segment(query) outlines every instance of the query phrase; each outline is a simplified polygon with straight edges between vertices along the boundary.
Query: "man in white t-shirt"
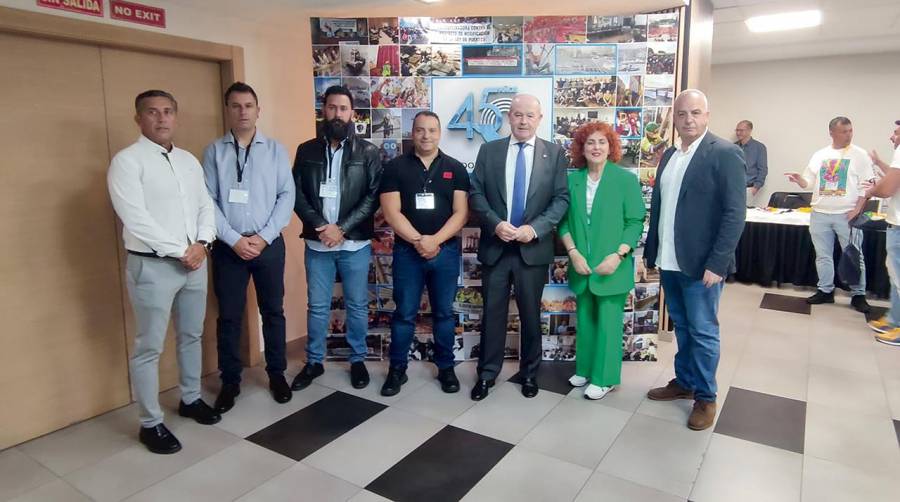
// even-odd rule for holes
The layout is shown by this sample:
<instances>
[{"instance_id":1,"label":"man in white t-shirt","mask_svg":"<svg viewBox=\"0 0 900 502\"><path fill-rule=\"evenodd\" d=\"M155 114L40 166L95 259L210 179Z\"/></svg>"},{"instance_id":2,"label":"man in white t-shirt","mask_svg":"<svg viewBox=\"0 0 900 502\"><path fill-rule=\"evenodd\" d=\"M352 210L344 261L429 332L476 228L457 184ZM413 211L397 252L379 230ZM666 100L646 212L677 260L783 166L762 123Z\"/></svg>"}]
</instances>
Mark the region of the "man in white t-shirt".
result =
<instances>
[{"instance_id":1,"label":"man in white t-shirt","mask_svg":"<svg viewBox=\"0 0 900 502\"><path fill-rule=\"evenodd\" d=\"M869 322L869 326L877 332L876 340L886 344L900 346L900 273L900 226L900 161L900 120L896 120L894 131L890 139L894 149L893 158L889 165L880 159L876 151L871 152L872 161L886 174L877 184L868 188L866 192L866 197L890 197L887 218L889 225L886 236L886 244L887 256L886 263L891 282L891 289L890 293L891 307L887 314L878 319Z\"/></svg>"},{"instance_id":2,"label":"man in white t-shirt","mask_svg":"<svg viewBox=\"0 0 900 502\"><path fill-rule=\"evenodd\" d=\"M849 222L861 212L866 200L863 184L874 180L875 176L869 156L864 149L852 144L853 128L849 118L839 116L830 121L829 128L832 144L816 152L802 173L786 173L788 179L803 188L812 188L812 211L809 228L816 255L816 267L818 275L818 292L806 299L809 304L834 303L834 266L833 255L835 234L843 250L851 241L851 229ZM861 255L860 262L861 275L858 284L850 285L852 298L851 304L857 311L867 313L870 309L865 297L866 278L864 260ZM862 231L852 232L852 241L860 250L862 245Z\"/></svg>"}]
</instances>

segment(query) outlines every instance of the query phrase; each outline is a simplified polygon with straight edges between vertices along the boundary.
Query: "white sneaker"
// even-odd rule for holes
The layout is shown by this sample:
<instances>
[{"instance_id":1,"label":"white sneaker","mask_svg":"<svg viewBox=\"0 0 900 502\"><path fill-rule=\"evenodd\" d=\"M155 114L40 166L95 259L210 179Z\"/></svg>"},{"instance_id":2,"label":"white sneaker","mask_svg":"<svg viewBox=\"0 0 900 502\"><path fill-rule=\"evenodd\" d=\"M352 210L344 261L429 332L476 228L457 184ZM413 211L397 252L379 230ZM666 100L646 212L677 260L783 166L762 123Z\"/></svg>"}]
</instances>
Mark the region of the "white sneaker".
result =
<instances>
[{"instance_id":1,"label":"white sneaker","mask_svg":"<svg viewBox=\"0 0 900 502\"><path fill-rule=\"evenodd\" d=\"M579 376L577 375L572 375L574 376L570 377L569 382L572 386L577 387L581 387L587 384L588 381L586 377Z\"/></svg>"},{"instance_id":2,"label":"white sneaker","mask_svg":"<svg viewBox=\"0 0 900 502\"><path fill-rule=\"evenodd\" d=\"M609 392L613 390L613 386L606 387L602 387L591 384L592 385L588 385L584 392L584 398L592 400L597 400L601 399L606 396Z\"/></svg>"}]
</instances>

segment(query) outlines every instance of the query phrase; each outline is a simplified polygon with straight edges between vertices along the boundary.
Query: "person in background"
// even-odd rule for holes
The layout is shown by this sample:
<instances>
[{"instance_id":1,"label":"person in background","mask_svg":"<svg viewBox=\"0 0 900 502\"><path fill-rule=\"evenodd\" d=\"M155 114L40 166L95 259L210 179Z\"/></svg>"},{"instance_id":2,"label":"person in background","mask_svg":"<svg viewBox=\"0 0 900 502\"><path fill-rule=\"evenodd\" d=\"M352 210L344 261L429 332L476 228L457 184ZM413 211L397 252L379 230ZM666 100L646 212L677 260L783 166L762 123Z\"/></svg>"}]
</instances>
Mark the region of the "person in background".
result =
<instances>
[{"instance_id":1,"label":"person in background","mask_svg":"<svg viewBox=\"0 0 900 502\"><path fill-rule=\"evenodd\" d=\"M884 162L874 149L870 154L872 161L886 175L873 186L867 183L866 197L891 197L888 201L887 221L889 225L886 235L886 246L887 256L886 263L891 283L890 298L891 302L889 311L880 318L869 322L869 326L878 333L875 337L877 341L890 345L900 346L900 197L898 193L900 189L900 120L896 120L894 124L895 128L890 138L894 151L890 164Z\"/></svg>"},{"instance_id":2,"label":"person in background","mask_svg":"<svg viewBox=\"0 0 900 502\"><path fill-rule=\"evenodd\" d=\"M862 210L866 201L864 183L875 179L871 158L864 149L852 144L853 128L850 119L840 116L831 120L828 127L832 141L830 145L815 152L802 173L791 172L785 173L788 179L802 188L812 190L812 210L809 229L816 255L816 266L818 277L817 292L806 300L811 304L834 303L834 280L835 270L833 256L835 235L844 250L852 240L850 223ZM864 257L860 254L860 279L858 284L851 285L851 306L860 312L865 314L871 310L865 296L866 282ZM853 243L862 250L862 231L853 233Z\"/></svg>"},{"instance_id":3,"label":"person in background","mask_svg":"<svg viewBox=\"0 0 900 502\"><path fill-rule=\"evenodd\" d=\"M584 396L589 399L601 399L621 382L622 348L622 330L626 298L634 286L634 265L632 253L642 233L645 211L640 185L636 176L615 164L622 156L621 142L611 125L600 122L589 122L575 131L570 156L572 165L579 169L567 177L571 203L559 227L559 235L571 260L568 269L569 286L577 296L576 361L575 374L568 380L575 387L586 386Z\"/></svg>"},{"instance_id":4,"label":"person in background","mask_svg":"<svg viewBox=\"0 0 900 502\"><path fill-rule=\"evenodd\" d=\"M746 165L746 180L748 204L757 205L756 197L764 185L767 175L768 170L767 159L767 150L765 145L752 137L753 125L751 121L747 120L742 120L736 125L735 132L737 139L735 144L739 146L744 153Z\"/></svg>"}]
</instances>

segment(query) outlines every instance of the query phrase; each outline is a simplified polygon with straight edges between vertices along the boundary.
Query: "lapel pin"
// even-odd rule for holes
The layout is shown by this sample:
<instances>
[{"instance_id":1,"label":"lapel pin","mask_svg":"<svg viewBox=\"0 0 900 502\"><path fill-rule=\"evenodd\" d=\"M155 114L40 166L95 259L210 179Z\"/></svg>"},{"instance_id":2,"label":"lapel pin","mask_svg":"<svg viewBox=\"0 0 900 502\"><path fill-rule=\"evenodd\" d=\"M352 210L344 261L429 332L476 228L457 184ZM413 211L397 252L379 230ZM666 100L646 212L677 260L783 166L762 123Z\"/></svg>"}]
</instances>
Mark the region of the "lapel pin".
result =
<instances>
[{"instance_id":1,"label":"lapel pin","mask_svg":"<svg viewBox=\"0 0 900 502\"><path fill-rule=\"evenodd\" d=\"M547 154L543 154L542 157L543 158L547 158L548 156Z\"/></svg>"}]
</instances>

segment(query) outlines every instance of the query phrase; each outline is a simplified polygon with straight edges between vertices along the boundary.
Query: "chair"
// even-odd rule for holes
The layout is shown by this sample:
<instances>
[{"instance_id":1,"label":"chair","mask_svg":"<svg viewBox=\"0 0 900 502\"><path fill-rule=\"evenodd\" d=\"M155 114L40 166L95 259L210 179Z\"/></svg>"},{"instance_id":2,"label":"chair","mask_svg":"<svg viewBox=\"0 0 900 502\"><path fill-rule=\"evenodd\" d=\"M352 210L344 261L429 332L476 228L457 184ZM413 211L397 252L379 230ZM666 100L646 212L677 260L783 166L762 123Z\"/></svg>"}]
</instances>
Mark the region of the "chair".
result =
<instances>
[{"instance_id":1,"label":"chair","mask_svg":"<svg viewBox=\"0 0 900 502\"><path fill-rule=\"evenodd\" d=\"M797 209L803 207L807 207L811 206L812 192L773 192L770 198L767 206L782 209Z\"/></svg>"}]
</instances>

